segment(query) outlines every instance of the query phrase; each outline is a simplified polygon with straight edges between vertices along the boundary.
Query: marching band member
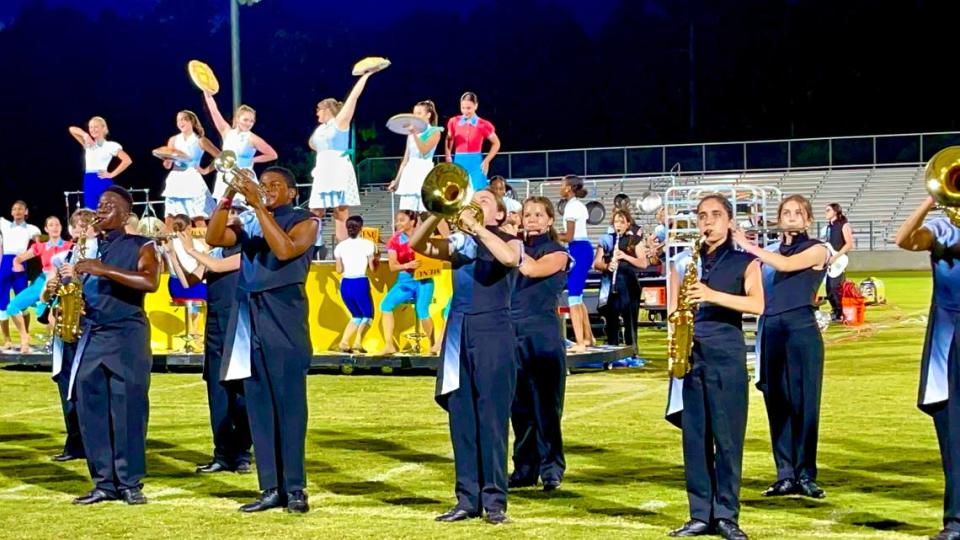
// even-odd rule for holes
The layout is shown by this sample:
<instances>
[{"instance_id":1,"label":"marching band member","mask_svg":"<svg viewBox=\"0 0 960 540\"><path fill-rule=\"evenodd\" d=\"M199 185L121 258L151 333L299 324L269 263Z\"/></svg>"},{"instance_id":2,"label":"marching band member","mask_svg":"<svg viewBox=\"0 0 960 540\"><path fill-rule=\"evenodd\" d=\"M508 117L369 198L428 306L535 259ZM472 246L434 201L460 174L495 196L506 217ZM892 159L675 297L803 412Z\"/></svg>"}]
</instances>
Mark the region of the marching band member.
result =
<instances>
[{"instance_id":1,"label":"marching band member","mask_svg":"<svg viewBox=\"0 0 960 540\"><path fill-rule=\"evenodd\" d=\"M495 175L489 179L489 189L499 196L503 201L507 211L507 218L505 223L518 229L522 224L523 205L512 197L512 190L503 177L499 175Z\"/></svg>"},{"instance_id":2,"label":"marching band member","mask_svg":"<svg viewBox=\"0 0 960 540\"><path fill-rule=\"evenodd\" d=\"M165 215L167 227L172 227L172 217L179 214L184 214L190 217L196 225L202 226L212 211L215 203L202 176L210 172L211 167L204 168L200 166L204 151L216 157L220 151L205 137L204 130L196 114L189 110L183 110L177 113L176 122L179 133L168 139L167 146L175 149L184 155L178 160L164 160L163 166L171 170L167 177L162 195L165 199Z\"/></svg>"},{"instance_id":3,"label":"marching band member","mask_svg":"<svg viewBox=\"0 0 960 540\"><path fill-rule=\"evenodd\" d=\"M831 265L854 248L853 232L841 207L838 203L831 203L826 206L825 213L828 223L820 237L829 243L834 252L831 256L827 266ZM842 285L846 281L845 272L835 277L827 277L826 288L829 302L832 309L832 321L843 321L842 298Z\"/></svg>"},{"instance_id":4,"label":"marching band member","mask_svg":"<svg viewBox=\"0 0 960 540\"><path fill-rule=\"evenodd\" d=\"M682 429L684 465L691 520L669 534L675 537L696 536L716 533L728 540L743 540L748 537L738 526L740 483L748 404L746 350L742 328L742 313L763 313L764 301L759 265L752 255L736 250L730 234L734 212L731 202L722 195L713 194L702 197L697 208L697 226L704 239L700 254L699 281L688 290L688 300L701 305L695 313L693 347L690 359L693 369L680 381L672 379L667 419ZM692 260L688 250L674 260L677 271L671 274L672 284L669 311L676 310L679 282Z\"/></svg>"},{"instance_id":5,"label":"marching band member","mask_svg":"<svg viewBox=\"0 0 960 540\"><path fill-rule=\"evenodd\" d=\"M928 213L936 204L932 197L927 197L899 228L896 237L897 246L910 251L929 251L931 255L933 294L921 362L918 408L932 416L938 439L945 480L943 528L932 540L960 540L960 263L960 228L948 218L940 217L924 222Z\"/></svg>"},{"instance_id":6,"label":"marching band member","mask_svg":"<svg viewBox=\"0 0 960 540\"><path fill-rule=\"evenodd\" d=\"M98 246L99 256L60 267L64 277L74 278L85 274L83 289L85 305L81 320L83 330L70 371L70 389L76 397L79 423L89 469L95 486L89 493L74 500L75 504L87 505L120 498L129 504L146 504L141 481L145 473L145 449L148 412L148 393L152 360L149 336L149 325L143 307L145 293L156 291L159 285L159 263L153 241L145 237L126 234L123 229L133 204L131 195L121 187L109 186L101 196L97 211L103 236Z\"/></svg>"},{"instance_id":7,"label":"marching band member","mask_svg":"<svg viewBox=\"0 0 960 540\"><path fill-rule=\"evenodd\" d=\"M509 313L511 292L515 281L515 268L519 265L523 248L519 240L498 230L505 218L505 207L496 195L486 189L475 192L471 200L482 208L483 222L478 222L473 211L467 208L460 217L464 230L445 238L430 238L441 218L432 214L416 229L410 241L414 250L429 257L451 261L453 270L453 291L451 308L443 343L442 365L438 372L437 401L448 412L455 463L457 504L449 511L437 517L437 521L450 522L479 517L484 510L489 523L498 524L506 522L508 478L506 473L508 425L516 378L517 349L515 336Z\"/></svg>"},{"instance_id":8,"label":"marching band member","mask_svg":"<svg viewBox=\"0 0 960 540\"><path fill-rule=\"evenodd\" d=\"M251 131L256 121L256 111L248 105L240 105L236 110L233 117L233 125L229 124L220 112L213 96L210 92L204 90L203 95L206 106L216 129L222 138L222 151L235 151L237 167L248 171L252 179L256 182L256 176L252 166L257 163L264 163L276 160L278 156L277 152L263 139ZM218 172L213 193L215 200L223 197L227 187L222 172ZM242 194L236 194L237 202L242 204L244 199Z\"/></svg>"},{"instance_id":9,"label":"marching band member","mask_svg":"<svg viewBox=\"0 0 960 540\"><path fill-rule=\"evenodd\" d=\"M563 178L560 189L560 196L567 201L563 214L565 229L559 239L567 245L573 262L568 274L567 288L568 294L568 303L572 325L577 342L567 351L575 353L585 352L588 346L595 345L596 341L593 335L588 313L582 297L585 284L593 259L593 252L587 229L588 210L580 198L585 197L587 193L583 186L583 180L575 175L569 175Z\"/></svg>"},{"instance_id":10,"label":"marching band member","mask_svg":"<svg viewBox=\"0 0 960 540\"><path fill-rule=\"evenodd\" d=\"M416 104L413 110L413 114L427 122L428 128L421 133L412 132L407 136L406 151L398 169L396 178L388 186L388 190L395 192L400 199L398 210L410 210L416 212L425 212L421 198L421 192L423 181L434 165L433 160L434 154L440 139L443 128L437 127L438 117L435 105L431 100L425 100Z\"/></svg>"},{"instance_id":11,"label":"marching band member","mask_svg":"<svg viewBox=\"0 0 960 540\"><path fill-rule=\"evenodd\" d=\"M566 268L570 260L566 250L557 240L557 234L553 227L555 215L552 203L546 197L531 197L524 203L523 224L525 234L523 262L519 267L520 275L514 288L511 301L511 317L516 335L519 359L511 419L515 436L513 456L514 470L509 479L509 488L533 486L541 479L544 491L553 491L560 486L566 467L562 439L561 426L567 366L562 322L558 312L559 297L566 285Z\"/></svg>"},{"instance_id":12,"label":"marching band member","mask_svg":"<svg viewBox=\"0 0 960 540\"><path fill-rule=\"evenodd\" d=\"M83 180L83 206L87 208L96 208L99 203L100 196L106 188L113 184L112 179L119 175L131 165L132 160L119 143L106 140L109 131L105 118L98 116L94 116L88 122L88 132L74 125L68 128L69 133L82 145L85 151L85 172ZM113 171L107 170L114 156L121 160Z\"/></svg>"},{"instance_id":13,"label":"marching band member","mask_svg":"<svg viewBox=\"0 0 960 540\"><path fill-rule=\"evenodd\" d=\"M635 228L635 223L628 210L619 208L614 210L612 218L613 232L603 236L597 248L593 267L602 272L600 298L603 305L607 343L613 345L620 345L621 319L623 323L624 344L634 348L635 353L639 352L637 341L637 319L639 315L641 290L638 280L638 270L648 267L648 261L642 246L642 230Z\"/></svg>"},{"instance_id":14,"label":"marching band member","mask_svg":"<svg viewBox=\"0 0 960 540\"><path fill-rule=\"evenodd\" d=\"M445 142L445 157L447 162L451 161L464 167L469 174L472 189L476 191L485 188L488 183L487 176L489 169L489 165L500 149L501 143L495 131L494 125L490 122L477 116L478 98L476 94L468 91L463 94L460 99L460 106L461 114L450 119L447 124L447 132ZM490 141L491 145L486 157L482 153L482 147L484 139Z\"/></svg>"},{"instance_id":15,"label":"marching band member","mask_svg":"<svg viewBox=\"0 0 960 540\"><path fill-rule=\"evenodd\" d=\"M815 316L816 309L815 298L825 273L829 252L825 244L809 237L807 231L812 222L812 205L803 195L791 195L781 201L778 211L779 226L785 230L779 242L762 249L755 244L743 230L733 232L734 241L745 251L755 256L762 262L765 290L765 309L758 326L756 383L764 396L770 428L777 480L763 492L764 497L798 494L813 498L825 498L825 493L816 483L817 470L816 461L824 359L823 341Z\"/></svg>"},{"instance_id":16,"label":"marching band member","mask_svg":"<svg viewBox=\"0 0 960 540\"><path fill-rule=\"evenodd\" d=\"M228 187L208 226L206 239L209 245L224 247L241 246L241 265L236 302L226 333L221 379L226 381L243 380L247 409L257 462L256 466L261 494L256 500L241 507L242 512L256 512L284 506L291 512L308 512L304 455L307 419L306 376L312 356L304 282L309 268L309 251L316 240L317 222L309 213L291 205L297 194L295 177L288 169L271 166L261 175L266 197L261 201L257 186L246 172L237 176L241 193L253 209L240 215L240 226L227 227L234 190Z\"/></svg>"},{"instance_id":17,"label":"marching band member","mask_svg":"<svg viewBox=\"0 0 960 540\"><path fill-rule=\"evenodd\" d=\"M31 241L36 241L40 234L40 230L35 226L26 222L28 211L26 203L18 199L11 207L11 221L0 217L0 243L3 255L0 261L0 330L3 334L4 342L3 349L12 349L12 345L7 310L11 300L11 292L16 296L28 287L28 278L26 270L22 264L22 255L28 250L28 246ZM21 333L21 351L25 346L29 350L29 334L25 338ZM24 330L29 329L29 320L24 317Z\"/></svg>"},{"instance_id":18,"label":"marching band member","mask_svg":"<svg viewBox=\"0 0 960 540\"><path fill-rule=\"evenodd\" d=\"M414 280L414 272L420 265L410 245L410 239L418 223L418 214L410 210L399 210L395 217L396 232L389 240L386 245L390 270L397 273L397 280L388 291L380 305L385 346L380 355L389 355L395 353L393 334L395 322L393 312L400 304L415 300L416 317L420 320L422 329L432 344L434 339L434 328L429 309L434 293L435 284L433 278Z\"/></svg>"},{"instance_id":19,"label":"marching band member","mask_svg":"<svg viewBox=\"0 0 960 540\"><path fill-rule=\"evenodd\" d=\"M310 149L316 152L316 163L312 171L313 185L309 201L309 207L316 216L322 218L327 209L333 209L336 241L342 241L347 237L346 220L349 215L349 206L361 206L356 176L350 154L350 126L354 116L358 100L364 89L369 78L375 72L367 72L359 77L346 99L342 102L332 98L323 99L317 104L316 115L319 125L312 134L308 142Z\"/></svg>"},{"instance_id":20,"label":"marching band member","mask_svg":"<svg viewBox=\"0 0 960 540\"><path fill-rule=\"evenodd\" d=\"M339 346L340 352L349 352L353 350L365 352L362 345L363 335L369 327L374 315L373 304L367 270L374 271L376 248L374 242L360 236L363 226L363 219L359 216L350 216L347 220L346 225L348 238L337 244L334 250L337 273L342 275L340 289L341 297L352 317L343 332Z\"/></svg>"}]
</instances>

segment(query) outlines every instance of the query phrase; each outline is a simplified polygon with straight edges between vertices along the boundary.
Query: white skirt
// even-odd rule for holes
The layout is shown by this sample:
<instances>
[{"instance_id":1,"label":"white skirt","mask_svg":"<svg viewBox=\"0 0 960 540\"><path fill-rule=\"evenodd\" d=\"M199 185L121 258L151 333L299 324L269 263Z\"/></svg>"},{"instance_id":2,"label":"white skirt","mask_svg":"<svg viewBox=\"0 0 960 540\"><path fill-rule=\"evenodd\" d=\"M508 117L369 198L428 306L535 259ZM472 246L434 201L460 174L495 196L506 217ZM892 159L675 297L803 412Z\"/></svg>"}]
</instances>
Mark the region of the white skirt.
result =
<instances>
[{"instance_id":1,"label":"white skirt","mask_svg":"<svg viewBox=\"0 0 960 540\"><path fill-rule=\"evenodd\" d=\"M421 194L423 183L428 173L432 170L434 165L431 159L414 158L410 157L403 169L399 178L396 193L400 198L399 210L404 210L425 211L421 199Z\"/></svg>"},{"instance_id":2,"label":"white skirt","mask_svg":"<svg viewBox=\"0 0 960 540\"><path fill-rule=\"evenodd\" d=\"M209 218L216 206L216 200L212 198L209 193L194 198L172 197L166 197L164 216L173 216L181 214L189 216L191 218L201 217L205 219Z\"/></svg>"},{"instance_id":3,"label":"white skirt","mask_svg":"<svg viewBox=\"0 0 960 540\"><path fill-rule=\"evenodd\" d=\"M216 178L213 194L214 203L222 198L228 186L223 179L223 173L218 171ZM243 205L247 205L244 196L238 193L234 198L234 202ZM243 169L250 173L254 182L259 184L255 171L251 168L247 169Z\"/></svg>"},{"instance_id":4,"label":"white skirt","mask_svg":"<svg viewBox=\"0 0 960 540\"><path fill-rule=\"evenodd\" d=\"M416 212L425 212L426 210L422 202L421 194L415 195L398 195L399 201L397 210L408 210Z\"/></svg>"},{"instance_id":5,"label":"white skirt","mask_svg":"<svg viewBox=\"0 0 960 540\"><path fill-rule=\"evenodd\" d=\"M324 150L317 153L316 165L312 171L313 184L308 205L312 209L326 209L347 206L360 206L360 201L356 175L351 161L342 151L332 150Z\"/></svg>"},{"instance_id":6,"label":"white skirt","mask_svg":"<svg viewBox=\"0 0 960 540\"><path fill-rule=\"evenodd\" d=\"M179 198L191 198L210 195L209 190L200 172L196 168L192 167L184 170L171 170L167 176L165 183L165 188L161 196L168 198L174 197Z\"/></svg>"}]
</instances>

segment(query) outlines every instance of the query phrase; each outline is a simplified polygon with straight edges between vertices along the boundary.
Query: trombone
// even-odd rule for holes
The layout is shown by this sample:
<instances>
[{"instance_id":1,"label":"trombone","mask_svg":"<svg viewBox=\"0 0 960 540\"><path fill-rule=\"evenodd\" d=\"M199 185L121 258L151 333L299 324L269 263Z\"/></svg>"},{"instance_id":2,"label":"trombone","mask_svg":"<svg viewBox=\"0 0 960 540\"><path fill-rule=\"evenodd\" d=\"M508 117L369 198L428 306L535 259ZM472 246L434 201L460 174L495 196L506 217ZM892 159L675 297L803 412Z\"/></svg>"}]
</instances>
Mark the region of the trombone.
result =
<instances>
[{"instance_id":1,"label":"trombone","mask_svg":"<svg viewBox=\"0 0 960 540\"><path fill-rule=\"evenodd\" d=\"M250 179L244 169L240 168L237 164L237 160L236 153L231 150L225 150L213 160L213 164L217 171L221 173L224 183L235 191L240 192L240 184L238 180L239 176ZM255 182L261 201L265 200L266 196L266 191L262 184Z\"/></svg>"}]
</instances>

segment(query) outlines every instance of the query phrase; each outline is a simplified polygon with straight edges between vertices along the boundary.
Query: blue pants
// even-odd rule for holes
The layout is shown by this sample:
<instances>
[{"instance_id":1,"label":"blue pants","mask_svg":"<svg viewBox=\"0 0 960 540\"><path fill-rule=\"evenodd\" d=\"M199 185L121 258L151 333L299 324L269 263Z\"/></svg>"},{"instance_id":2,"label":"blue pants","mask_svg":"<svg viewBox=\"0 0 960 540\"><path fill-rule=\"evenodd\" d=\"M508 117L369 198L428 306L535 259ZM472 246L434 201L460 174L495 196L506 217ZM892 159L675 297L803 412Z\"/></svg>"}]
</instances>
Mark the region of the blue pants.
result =
<instances>
[{"instance_id":1,"label":"blue pants","mask_svg":"<svg viewBox=\"0 0 960 540\"><path fill-rule=\"evenodd\" d=\"M372 297L370 291L370 286L368 278L364 277L357 278L344 278L341 282L341 295L344 302L349 311L354 318L372 318L374 313Z\"/></svg>"},{"instance_id":2,"label":"blue pants","mask_svg":"<svg viewBox=\"0 0 960 540\"><path fill-rule=\"evenodd\" d=\"M14 316L22 313L30 307L36 304L40 300L40 296L46 284L46 273L41 273L29 286L18 293L9 303L6 310L7 316Z\"/></svg>"},{"instance_id":3,"label":"blue pants","mask_svg":"<svg viewBox=\"0 0 960 540\"><path fill-rule=\"evenodd\" d=\"M434 279L414 280L409 272L400 272L396 283L391 287L381 303L380 308L382 312L389 313L394 311L398 305L416 299L415 307L418 320L430 319L429 307L432 301L434 290Z\"/></svg>"},{"instance_id":4,"label":"blue pants","mask_svg":"<svg viewBox=\"0 0 960 540\"><path fill-rule=\"evenodd\" d=\"M487 177L483 172L481 166L483 159L482 153L478 152L474 153L455 153L453 162L463 167L468 172L472 188L476 191L486 188L490 182Z\"/></svg>"},{"instance_id":5,"label":"blue pants","mask_svg":"<svg viewBox=\"0 0 960 540\"><path fill-rule=\"evenodd\" d=\"M193 285L185 289L175 275L171 274L168 284L168 290L171 298L175 300L179 299L188 300L206 300L207 296L207 290L206 283L200 282Z\"/></svg>"},{"instance_id":6,"label":"blue pants","mask_svg":"<svg viewBox=\"0 0 960 540\"><path fill-rule=\"evenodd\" d=\"M10 294L12 289L14 294L18 294L27 288L27 275L26 271L18 272L13 272L13 262L16 255L10 254L8 255L3 255L0 261L0 310L6 310L10 302Z\"/></svg>"},{"instance_id":7,"label":"blue pants","mask_svg":"<svg viewBox=\"0 0 960 540\"><path fill-rule=\"evenodd\" d=\"M104 179L99 177L97 172L85 172L83 179L83 195L84 207L90 209L95 210L98 206L100 197L105 190L113 184L112 179Z\"/></svg>"},{"instance_id":8,"label":"blue pants","mask_svg":"<svg viewBox=\"0 0 960 540\"><path fill-rule=\"evenodd\" d=\"M568 250L573 261L573 263L568 273L567 288L568 292L568 296L582 296L586 280L593 261L593 253L591 241L585 240L574 240L568 244Z\"/></svg>"}]
</instances>

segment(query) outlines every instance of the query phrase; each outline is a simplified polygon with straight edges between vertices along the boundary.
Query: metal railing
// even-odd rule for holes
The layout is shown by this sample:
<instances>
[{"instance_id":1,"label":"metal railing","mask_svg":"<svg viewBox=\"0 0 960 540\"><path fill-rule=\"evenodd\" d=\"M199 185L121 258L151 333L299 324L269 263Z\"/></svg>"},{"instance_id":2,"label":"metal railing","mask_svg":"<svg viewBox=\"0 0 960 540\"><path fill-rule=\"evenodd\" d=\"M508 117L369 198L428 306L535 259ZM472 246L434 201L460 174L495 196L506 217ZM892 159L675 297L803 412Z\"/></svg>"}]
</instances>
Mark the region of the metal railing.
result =
<instances>
[{"instance_id":1,"label":"metal railing","mask_svg":"<svg viewBox=\"0 0 960 540\"><path fill-rule=\"evenodd\" d=\"M501 152L491 163L489 174L530 180L555 179L567 174L576 174L586 177L609 178L627 175L652 175L668 173L678 163L683 173L718 173L771 171L919 165L926 162L936 152L948 146L960 144L960 132L942 132L770 140L685 144L584 148L538 151ZM358 166L360 182L364 184L388 182L394 178L401 157L365 158Z\"/></svg>"}]
</instances>

